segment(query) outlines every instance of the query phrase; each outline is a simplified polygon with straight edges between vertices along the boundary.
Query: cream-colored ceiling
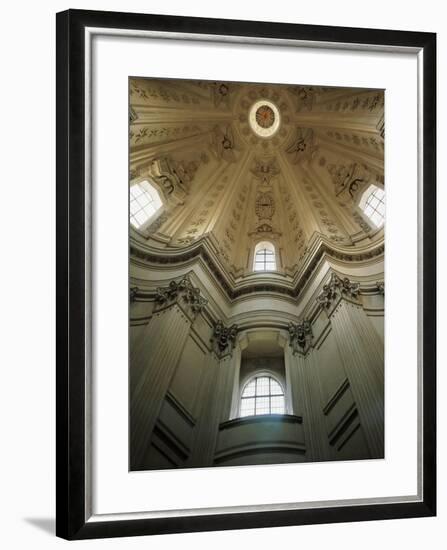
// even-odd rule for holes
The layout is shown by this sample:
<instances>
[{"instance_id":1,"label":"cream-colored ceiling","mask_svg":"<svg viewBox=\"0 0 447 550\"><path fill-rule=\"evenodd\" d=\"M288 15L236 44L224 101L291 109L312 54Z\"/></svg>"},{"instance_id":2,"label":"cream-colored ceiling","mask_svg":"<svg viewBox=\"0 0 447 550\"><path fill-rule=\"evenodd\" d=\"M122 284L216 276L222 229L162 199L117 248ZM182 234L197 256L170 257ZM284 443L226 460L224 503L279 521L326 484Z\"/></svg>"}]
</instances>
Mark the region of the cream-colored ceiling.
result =
<instances>
[{"instance_id":1,"label":"cream-colored ceiling","mask_svg":"<svg viewBox=\"0 0 447 550\"><path fill-rule=\"evenodd\" d=\"M164 212L143 232L153 245L159 248L182 249L201 239L209 239L229 273L236 277L249 273L255 244L261 240L273 240L278 252L278 271L292 276L305 259L312 241L319 237L338 247L349 249L381 237L379 233L365 220L357 206L360 196L370 184L384 186L384 92L379 90L195 81L132 79L130 83L130 160L131 182L147 176L159 186L165 202ZM272 102L281 114L279 130L270 139L256 136L249 122L249 111L253 104L262 99Z\"/></svg>"}]
</instances>

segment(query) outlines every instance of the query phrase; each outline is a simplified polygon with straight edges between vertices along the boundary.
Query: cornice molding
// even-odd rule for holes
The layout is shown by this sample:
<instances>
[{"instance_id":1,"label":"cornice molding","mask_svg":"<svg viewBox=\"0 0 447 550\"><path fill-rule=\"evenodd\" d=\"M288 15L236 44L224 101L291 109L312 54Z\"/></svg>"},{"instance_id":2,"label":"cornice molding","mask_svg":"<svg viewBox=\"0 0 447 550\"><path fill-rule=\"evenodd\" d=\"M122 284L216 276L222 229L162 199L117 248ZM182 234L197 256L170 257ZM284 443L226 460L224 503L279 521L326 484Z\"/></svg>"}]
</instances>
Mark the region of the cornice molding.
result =
<instances>
[{"instance_id":1,"label":"cornice molding","mask_svg":"<svg viewBox=\"0 0 447 550\"><path fill-rule=\"evenodd\" d=\"M305 285L325 255L333 259L348 263L366 261L383 256L384 252L384 241L380 241L371 248L358 251L332 247L326 242L321 239L317 244L302 272L292 281L271 281L255 282L252 276L241 282L236 282L232 276L228 274L222 264L217 258L212 246L208 241L208 236L186 249L168 250L142 249L137 242L131 240L130 247L130 254L134 259L138 259L151 264L171 266L184 264L196 258L201 258L213 275L229 299L233 301L241 297L253 294L270 292L280 294L295 299L299 296Z\"/></svg>"}]
</instances>

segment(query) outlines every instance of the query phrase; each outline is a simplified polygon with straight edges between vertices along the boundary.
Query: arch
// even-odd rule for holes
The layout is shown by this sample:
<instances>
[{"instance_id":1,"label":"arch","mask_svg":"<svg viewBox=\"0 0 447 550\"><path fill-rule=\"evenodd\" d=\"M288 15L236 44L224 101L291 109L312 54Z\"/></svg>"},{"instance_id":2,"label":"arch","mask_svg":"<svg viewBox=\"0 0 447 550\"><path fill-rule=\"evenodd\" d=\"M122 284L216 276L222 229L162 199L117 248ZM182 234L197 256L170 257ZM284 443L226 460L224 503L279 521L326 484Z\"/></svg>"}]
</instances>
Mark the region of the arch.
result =
<instances>
[{"instance_id":1,"label":"arch","mask_svg":"<svg viewBox=\"0 0 447 550\"><path fill-rule=\"evenodd\" d=\"M367 218L373 223L375 227L379 228L384 225L385 217L385 192L381 187L371 184L362 195L359 203L359 207Z\"/></svg>"},{"instance_id":2,"label":"arch","mask_svg":"<svg viewBox=\"0 0 447 550\"><path fill-rule=\"evenodd\" d=\"M129 191L130 197L129 207L130 209L130 222L135 228L140 229L150 220L163 205L161 197L155 186L146 179L132 184Z\"/></svg>"},{"instance_id":3,"label":"arch","mask_svg":"<svg viewBox=\"0 0 447 550\"><path fill-rule=\"evenodd\" d=\"M242 391L240 399L240 417L273 414L285 414L285 395L283 387L277 379L269 373L258 373L247 381Z\"/></svg>"},{"instance_id":4,"label":"arch","mask_svg":"<svg viewBox=\"0 0 447 550\"><path fill-rule=\"evenodd\" d=\"M275 247L273 243L269 241L261 241L256 244L254 252L253 267L253 271L275 271L277 268L276 256L276 252Z\"/></svg>"}]
</instances>

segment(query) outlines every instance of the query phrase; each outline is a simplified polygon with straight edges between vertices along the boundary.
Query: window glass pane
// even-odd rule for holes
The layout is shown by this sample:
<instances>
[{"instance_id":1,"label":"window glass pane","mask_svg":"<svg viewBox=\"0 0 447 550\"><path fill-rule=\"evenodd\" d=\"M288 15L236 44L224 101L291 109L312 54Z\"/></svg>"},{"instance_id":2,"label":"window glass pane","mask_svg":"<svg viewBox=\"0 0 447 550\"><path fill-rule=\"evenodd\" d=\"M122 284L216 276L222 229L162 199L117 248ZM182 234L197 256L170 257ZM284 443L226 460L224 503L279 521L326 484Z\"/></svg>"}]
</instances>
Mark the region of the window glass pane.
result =
<instances>
[{"instance_id":1,"label":"window glass pane","mask_svg":"<svg viewBox=\"0 0 447 550\"><path fill-rule=\"evenodd\" d=\"M276 269L275 250L273 244L268 242L261 243L256 246L255 250L254 259L254 263L253 267L254 271L270 271Z\"/></svg>"},{"instance_id":2,"label":"window glass pane","mask_svg":"<svg viewBox=\"0 0 447 550\"><path fill-rule=\"evenodd\" d=\"M139 225L142 225L148 218L147 214L143 211L141 210L135 214L134 217L134 218Z\"/></svg>"},{"instance_id":3,"label":"window glass pane","mask_svg":"<svg viewBox=\"0 0 447 550\"><path fill-rule=\"evenodd\" d=\"M147 181L143 181L132 185L129 191L130 199L130 222L137 228L142 226L162 205L161 199L155 187Z\"/></svg>"},{"instance_id":4,"label":"window glass pane","mask_svg":"<svg viewBox=\"0 0 447 550\"><path fill-rule=\"evenodd\" d=\"M257 377L256 391L256 395L269 395L269 378L265 377L259 377L258 379Z\"/></svg>"},{"instance_id":5,"label":"window glass pane","mask_svg":"<svg viewBox=\"0 0 447 550\"><path fill-rule=\"evenodd\" d=\"M241 406L240 416L250 416L255 414L255 399L253 398L249 398L245 399L242 399Z\"/></svg>"},{"instance_id":6,"label":"window glass pane","mask_svg":"<svg viewBox=\"0 0 447 550\"><path fill-rule=\"evenodd\" d=\"M270 380L270 389L271 395L282 395L282 390L280 386L275 380L271 379Z\"/></svg>"},{"instance_id":7,"label":"window glass pane","mask_svg":"<svg viewBox=\"0 0 447 550\"><path fill-rule=\"evenodd\" d=\"M256 415L265 414L269 414L270 412L270 402L269 397L258 397L260 398L256 398Z\"/></svg>"},{"instance_id":8,"label":"window glass pane","mask_svg":"<svg viewBox=\"0 0 447 550\"><path fill-rule=\"evenodd\" d=\"M248 384L244 387L243 397L255 396L255 390L256 384L255 379Z\"/></svg>"},{"instance_id":9,"label":"window glass pane","mask_svg":"<svg viewBox=\"0 0 447 550\"><path fill-rule=\"evenodd\" d=\"M142 191L143 193L141 186L138 184L134 184L130 189L130 195L135 198L142 194Z\"/></svg>"},{"instance_id":10,"label":"window glass pane","mask_svg":"<svg viewBox=\"0 0 447 550\"><path fill-rule=\"evenodd\" d=\"M130 213L133 214L137 212L140 208L140 207L136 201L134 200L133 199L130 203Z\"/></svg>"},{"instance_id":11,"label":"window glass pane","mask_svg":"<svg viewBox=\"0 0 447 550\"><path fill-rule=\"evenodd\" d=\"M370 192L369 193L364 204L363 212L371 221L376 227L380 227L384 224L385 210L385 194L384 190L376 186L372 185L366 193Z\"/></svg>"},{"instance_id":12,"label":"window glass pane","mask_svg":"<svg viewBox=\"0 0 447 550\"><path fill-rule=\"evenodd\" d=\"M147 194L143 194L137 199L139 204L143 207L150 203L151 201L150 196L149 198Z\"/></svg>"},{"instance_id":13,"label":"window glass pane","mask_svg":"<svg viewBox=\"0 0 447 550\"><path fill-rule=\"evenodd\" d=\"M282 396L274 396L272 397L271 398L271 412L274 413L279 414L283 414L284 412L284 397Z\"/></svg>"},{"instance_id":14,"label":"window glass pane","mask_svg":"<svg viewBox=\"0 0 447 550\"><path fill-rule=\"evenodd\" d=\"M240 410L240 416L276 414L285 414L285 399L283 390L281 386L276 380L269 376L262 375L254 378L245 386L241 399Z\"/></svg>"}]
</instances>

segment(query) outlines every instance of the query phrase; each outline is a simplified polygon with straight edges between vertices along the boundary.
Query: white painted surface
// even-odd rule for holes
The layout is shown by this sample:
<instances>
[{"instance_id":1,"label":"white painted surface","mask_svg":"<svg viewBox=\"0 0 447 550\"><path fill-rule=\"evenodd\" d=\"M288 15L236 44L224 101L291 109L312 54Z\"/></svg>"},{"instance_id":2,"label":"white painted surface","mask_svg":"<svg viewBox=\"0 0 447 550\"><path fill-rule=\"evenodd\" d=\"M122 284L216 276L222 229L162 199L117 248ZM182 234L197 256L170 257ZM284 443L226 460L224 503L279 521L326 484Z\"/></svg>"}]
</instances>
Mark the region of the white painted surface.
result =
<instances>
[{"instance_id":1,"label":"white painted surface","mask_svg":"<svg viewBox=\"0 0 447 550\"><path fill-rule=\"evenodd\" d=\"M318 24L439 31L439 68L447 63L446 33L441 3L427 0L423 8L400 1L393 4L379 0L366 10L359 9L357 1L307 3L296 5L286 0L274 2L258 1L255 14L251 3L242 4L236 0L219 3L196 0L192 5L176 0L153 5L134 0L125 3L115 0L82 2L74 0L69 4L53 1L38 4L23 2L16 6L9 4L5 10L2 43L3 86L1 92L3 170L1 232L3 236L2 305L3 334L1 351L4 380L1 405L3 453L1 463L2 496L1 503L2 545L9 549L28 547L43 549L59 548L66 543L53 537L48 531L54 511L54 143L54 12L70 7L112 10L147 11L171 14L270 20ZM150 544L155 548L176 548L180 545L197 549L239 547L247 545L265 548L291 543L320 549L342 540L345 548L375 549L399 544L409 550L425 547L442 548L447 534L447 478L445 466L447 457L447 402L442 398L439 405L439 518L395 521L184 535L77 543L79 547L108 548L143 548ZM445 254L447 233L447 217L440 217L440 237L439 280L445 280L447 273ZM21 206L26 223L21 223L17 232L16 197L19 170L27 172L21 183L27 200ZM447 96L446 74L443 70L439 76L439 98ZM447 391L447 377L440 367L439 377L440 395ZM440 128L446 128L446 105L439 103ZM440 157L439 181L446 180L445 159ZM447 330L445 319L440 317L440 341ZM446 150L445 135L443 131L439 138L439 151ZM447 199L445 185L439 189L441 206ZM440 295L440 311L447 305L445 295ZM441 348L439 362L441 367L447 358Z\"/></svg>"}]
</instances>

